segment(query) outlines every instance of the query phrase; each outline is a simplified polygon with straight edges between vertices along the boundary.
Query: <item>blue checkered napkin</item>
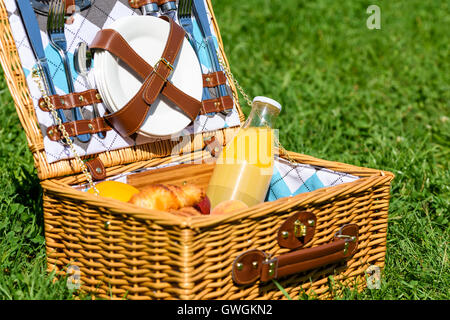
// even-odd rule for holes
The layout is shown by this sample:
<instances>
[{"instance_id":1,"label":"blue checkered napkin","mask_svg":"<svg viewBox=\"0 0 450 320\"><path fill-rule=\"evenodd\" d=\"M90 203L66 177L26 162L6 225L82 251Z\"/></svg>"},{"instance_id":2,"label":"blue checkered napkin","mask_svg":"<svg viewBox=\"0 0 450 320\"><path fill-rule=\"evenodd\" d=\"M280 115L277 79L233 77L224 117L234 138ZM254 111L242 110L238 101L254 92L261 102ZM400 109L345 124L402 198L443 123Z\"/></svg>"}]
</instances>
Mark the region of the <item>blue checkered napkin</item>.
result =
<instances>
[{"instance_id":1,"label":"blue checkered napkin","mask_svg":"<svg viewBox=\"0 0 450 320\"><path fill-rule=\"evenodd\" d=\"M272 177L269 189L266 197L266 201L273 201L284 197L293 196L303 193L314 191L321 188L335 186L340 184L357 180L359 177L344 173L334 171L327 169L304 164L294 164L277 157L274 166L274 173Z\"/></svg>"}]
</instances>

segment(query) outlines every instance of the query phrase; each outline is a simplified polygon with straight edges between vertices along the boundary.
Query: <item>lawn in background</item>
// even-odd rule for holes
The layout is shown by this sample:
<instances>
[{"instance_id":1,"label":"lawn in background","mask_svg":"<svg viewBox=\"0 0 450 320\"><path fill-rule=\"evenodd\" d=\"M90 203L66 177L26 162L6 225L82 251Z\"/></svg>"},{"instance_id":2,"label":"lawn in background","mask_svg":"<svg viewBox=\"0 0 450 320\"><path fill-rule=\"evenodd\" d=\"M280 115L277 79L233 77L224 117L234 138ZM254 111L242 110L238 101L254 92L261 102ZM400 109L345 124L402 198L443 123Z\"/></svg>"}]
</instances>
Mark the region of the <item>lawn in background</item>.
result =
<instances>
[{"instance_id":1,"label":"lawn in background","mask_svg":"<svg viewBox=\"0 0 450 320\"><path fill-rule=\"evenodd\" d=\"M347 291L339 298L350 299L448 299L450 284L448 242L449 232L450 80L449 36L450 10L448 1L377 1L225 0L214 0L213 4L232 71L249 96L266 95L279 101L284 106L278 122L281 141L285 148L319 158L390 171L397 175L392 184L386 263L380 289L359 293ZM0 299L71 299L71 293L63 280L52 284L52 276L45 273L45 250L43 224L42 195L32 158L9 92L1 73L0 91ZM368 6L373 4L381 7L381 29L369 30L366 25ZM241 99L246 115L250 110Z\"/></svg>"}]
</instances>

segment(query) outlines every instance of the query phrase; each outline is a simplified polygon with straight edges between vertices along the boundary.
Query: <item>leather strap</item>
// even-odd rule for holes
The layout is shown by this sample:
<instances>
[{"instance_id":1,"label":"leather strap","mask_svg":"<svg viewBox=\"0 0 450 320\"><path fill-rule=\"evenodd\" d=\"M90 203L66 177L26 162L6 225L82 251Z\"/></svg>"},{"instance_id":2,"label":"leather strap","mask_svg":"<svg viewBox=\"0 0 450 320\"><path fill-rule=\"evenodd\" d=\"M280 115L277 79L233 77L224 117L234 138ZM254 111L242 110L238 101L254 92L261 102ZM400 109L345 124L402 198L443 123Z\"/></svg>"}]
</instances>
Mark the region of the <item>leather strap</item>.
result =
<instances>
[{"instance_id":1,"label":"leather strap","mask_svg":"<svg viewBox=\"0 0 450 320\"><path fill-rule=\"evenodd\" d=\"M207 87L209 88L216 87L219 85L227 84L226 83L227 80L225 74L223 71L217 71L219 72L215 72L207 74L203 74L203 87Z\"/></svg>"},{"instance_id":2,"label":"leather strap","mask_svg":"<svg viewBox=\"0 0 450 320\"><path fill-rule=\"evenodd\" d=\"M171 25L167 42L161 58L157 65L147 78L144 85L145 89L143 97L146 102L150 105L154 102L161 91L169 76L173 70L173 65L183 43L185 35L184 30L180 27L170 18L170 25Z\"/></svg>"},{"instance_id":3,"label":"leather strap","mask_svg":"<svg viewBox=\"0 0 450 320\"><path fill-rule=\"evenodd\" d=\"M102 49L108 51L119 58L135 72L143 80L151 80L148 76L152 76L154 69L132 49L123 37L115 31L110 29L105 29L100 31L99 31L91 44L91 49ZM165 85L161 93L174 102L178 102L187 105L184 111L188 113L192 119L195 119L196 113L199 111L193 111L197 108L200 109L201 103L185 94L169 82L165 82ZM179 31L176 34L177 38L176 41L180 41L184 39L184 31L177 24L170 20L173 27ZM158 74L154 73L153 78L154 78L158 75L162 75L161 69L168 69L164 63L158 63ZM184 105L178 105L182 108ZM169 35L168 44L170 37L170 33ZM180 37L182 32L183 36Z\"/></svg>"},{"instance_id":4,"label":"leather strap","mask_svg":"<svg viewBox=\"0 0 450 320\"><path fill-rule=\"evenodd\" d=\"M70 13L74 13L75 9L75 0L66 0L65 5L65 12ZM68 11L70 10L71 12Z\"/></svg>"},{"instance_id":5,"label":"leather strap","mask_svg":"<svg viewBox=\"0 0 450 320\"><path fill-rule=\"evenodd\" d=\"M88 170L95 181L104 180L106 177L106 170L104 165L102 161L98 158L94 158L87 161L85 161L86 167L87 165Z\"/></svg>"},{"instance_id":6,"label":"leather strap","mask_svg":"<svg viewBox=\"0 0 450 320\"><path fill-rule=\"evenodd\" d=\"M237 257L232 266L232 278L235 283L239 285L245 285L252 284L259 280L263 282L302 272L303 272L350 259L357 252L358 238L358 226L355 224L349 224L342 227L336 234L333 242L324 245L306 249L302 249L281 255L270 260L267 254L259 250L251 250L244 253Z\"/></svg>"},{"instance_id":7,"label":"leather strap","mask_svg":"<svg viewBox=\"0 0 450 320\"><path fill-rule=\"evenodd\" d=\"M95 118L91 120L86 120L72 121L64 123L63 124L70 137L73 137L82 134L104 132L112 130L111 126L106 121L104 118ZM219 112L226 110L232 110L233 104L231 98L227 97L222 98L229 98L228 107L224 108L219 99L213 99L202 101L202 109L200 110L200 114L205 114ZM62 139L62 134L58 129L56 125L47 128L47 135L50 140L57 141ZM68 110L77 107L77 105L70 105L67 103L62 103L58 96L52 96L50 97L57 110L58 109ZM103 101L88 95L85 101L78 106L90 105L94 102L99 103ZM47 108L45 103L39 105L42 110L49 113L49 109ZM76 101L77 99L71 97L70 100ZM67 101L65 96L63 96L63 101ZM75 94L69 94L72 95L77 95Z\"/></svg>"},{"instance_id":8,"label":"leather strap","mask_svg":"<svg viewBox=\"0 0 450 320\"><path fill-rule=\"evenodd\" d=\"M144 5L152 3L158 3L158 0L130 0L128 1L131 8L137 9L143 6Z\"/></svg>"},{"instance_id":9,"label":"leather strap","mask_svg":"<svg viewBox=\"0 0 450 320\"><path fill-rule=\"evenodd\" d=\"M74 108L87 106L96 103L102 103L103 101L97 89L90 89L90 90L62 95L55 95L49 96L50 100L55 107L55 109L69 110ZM202 106L200 110L200 114L205 114L215 112L220 112L233 109L233 100L228 96L219 98L206 100L202 101ZM50 111L43 98L40 98L38 104L41 110L48 113Z\"/></svg>"},{"instance_id":10,"label":"leather strap","mask_svg":"<svg viewBox=\"0 0 450 320\"><path fill-rule=\"evenodd\" d=\"M98 32L91 45L92 49L102 49L108 51L119 58L138 74L144 81L144 83L138 92L130 101L127 105L117 112L106 116L106 120L123 136L128 136L136 132L142 124L150 107L160 93L162 94L179 107L194 121L202 106L201 102L191 97L180 90L167 80L173 68L172 66L184 40L185 35L184 30L171 19L164 17L170 24L170 30L168 39L162 56L155 69L147 63L134 51L120 34L110 29L104 29Z\"/></svg>"},{"instance_id":11,"label":"leather strap","mask_svg":"<svg viewBox=\"0 0 450 320\"><path fill-rule=\"evenodd\" d=\"M92 134L102 132L107 132L113 129L106 123L106 121L101 117L88 120L83 120L67 122L62 124L70 137L72 137L88 133ZM59 131L58 126L54 125L47 128L47 137L52 141L58 141L63 138L62 133Z\"/></svg>"},{"instance_id":12,"label":"leather strap","mask_svg":"<svg viewBox=\"0 0 450 320\"><path fill-rule=\"evenodd\" d=\"M219 98L204 100L202 101L202 105L201 114L204 114L216 112L221 112L233 109L233 105L234 105L232 98L229 96L225 96Z\"/></svg>"},{"instance_id":13,"label":"leather strap","mask_svg":"<svg viewBox=\"0 0 450 320\"><path fill-rule=\"evenodd\" d=\"M220 153L223 148L222 144L213 136L209 136L211 137L205 137L203 140L205 144L204 148L202 149L205 149L210 152L211 156L213 157L217 157Z\"/></svg>"},{"instance_id":14,"label":"leather strap","mask_svg":"<svg viewBox=\"0 0 450 320\"><path fill-rule=\"evenodd\" d=\"M91 49L100 49L108 51L114 55L119 58L137 74L141 79L145 79L148 74L153 71L153 68L131 48L126 40L117 32L111 29L102 29L97 33L90 46Z\"/></svg>"},{"instance_id":15,"label":"leather strap","mask_svg":"<svg viewBox=\"0 0 450 320\"><path fill-rule=\"evenodd\" d=\"M91 105L95 103L101 103L102 100L100 95L96 89L91 89L86 91L67 94L62 96L56 95L49 96L50 100L56 109L70 110L69 109ZM43 98L40 98L38 104L41 110L46 112L50 111L48 107Z\"/></svg>"}]
</instances>

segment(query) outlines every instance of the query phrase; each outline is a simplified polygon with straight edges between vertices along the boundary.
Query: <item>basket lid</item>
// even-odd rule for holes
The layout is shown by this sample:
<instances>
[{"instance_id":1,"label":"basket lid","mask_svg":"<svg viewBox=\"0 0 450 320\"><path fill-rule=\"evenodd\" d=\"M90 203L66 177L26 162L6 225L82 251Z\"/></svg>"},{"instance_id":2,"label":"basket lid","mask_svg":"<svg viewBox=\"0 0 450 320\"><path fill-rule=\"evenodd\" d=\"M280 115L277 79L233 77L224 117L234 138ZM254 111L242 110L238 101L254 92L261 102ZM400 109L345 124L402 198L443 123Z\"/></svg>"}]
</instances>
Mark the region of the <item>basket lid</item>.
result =
<instances>
[{"instance_id":1,"label":"basket lid","mask_svg":"<svg viewBox=\"0 0 450 320\"><path fill-rule=\"evenodd\" d=\"M0 24L0 32L4 35L0 39L0 59L11 94L15 102L17 112L21 123L26 133L29 148L32 151L38 175L41 180L77 174L83 171L76 159L72 158L49 163L44 148L44 139L37 119L26 78L15 43L5 4L1 0L0 5L0 14L2 18ZM228 137L234 136L234 128L226 128L215 131L201 133L181 138L182 141L163 140L99 153L82 157L82 159L87 159L98 157L103 163L106 168L157 158L171 157L174 152L192 153L205 147L204 137L215 136L218 143L225 143ZM212 26L217 36L219 51L224 60L224 65L229 66L224 50L219 28L212 9L211 0L206 0L212 19ZM231 88L241 124L245 121L245 117L239 104L237 91L232 80L227 75L228 81Z\"/></svg>"}]
</instances>

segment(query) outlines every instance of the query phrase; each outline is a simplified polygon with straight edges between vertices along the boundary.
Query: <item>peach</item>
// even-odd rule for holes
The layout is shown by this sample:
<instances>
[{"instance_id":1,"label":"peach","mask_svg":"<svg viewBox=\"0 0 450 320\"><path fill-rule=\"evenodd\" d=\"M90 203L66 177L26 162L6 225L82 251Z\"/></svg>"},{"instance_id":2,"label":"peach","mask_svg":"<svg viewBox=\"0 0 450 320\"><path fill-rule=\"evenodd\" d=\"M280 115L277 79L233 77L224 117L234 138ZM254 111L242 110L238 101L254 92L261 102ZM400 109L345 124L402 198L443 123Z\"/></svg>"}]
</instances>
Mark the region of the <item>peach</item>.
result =
<instances>
[{"instance_id":1,"label":"peach","mask_svg":"<svg viewBox=\"0 0 450 320\"><path fill-rule=\"evenodd\" d=\"M228 200L222 202L215 206L211 213L211 215L217 215L226 214L239 210L243 209L248 208L248 205L243 202L239 200Z\"/></svg>"}]
</instances>

